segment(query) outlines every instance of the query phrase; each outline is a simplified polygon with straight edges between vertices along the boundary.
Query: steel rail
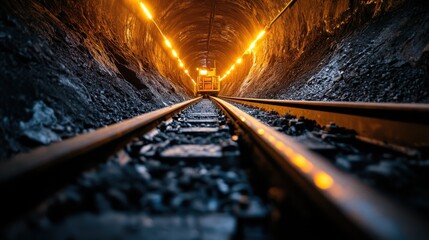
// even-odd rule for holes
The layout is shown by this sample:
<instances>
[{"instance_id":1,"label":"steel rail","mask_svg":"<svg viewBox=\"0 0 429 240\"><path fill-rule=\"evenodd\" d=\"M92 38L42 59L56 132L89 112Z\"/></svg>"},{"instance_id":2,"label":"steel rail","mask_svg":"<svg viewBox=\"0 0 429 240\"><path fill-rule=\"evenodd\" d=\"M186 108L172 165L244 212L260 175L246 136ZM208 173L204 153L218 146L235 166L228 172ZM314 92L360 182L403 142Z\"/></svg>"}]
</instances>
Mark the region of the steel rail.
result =
<instances>
[{"instance_id":1,"label":"steel rail","mask_svg":"<svg viewBox=\"0 0 429 240\"><path fill-rule=\"evenodd\" d=\"M102 161L129 142L133 138L146 132L157 126L160 122L169 118L186 107L200 100L203 97L199 97L135 117L97 130L89 133L80 135L60 142L54 143L48 146L39 147L28 153L19 154L0 164L0 189L1 197L0 212L2 213L1 222L8 222L8 218L12 218L31 209L46 197L82 171Z\"/></svg>"},{"instance_id":2,"label":"steel rail","mask_svg":"<svg viewBox=\"0 0 429 240\"><path fill-rule=\"evenodd\" d=\"M314 120L321 126L334 122L339 126L349 129L355 130L358 138L362 140L393 148L400 150L406 148L425 148L429 147L429 104L410 104L388 103L371 103L339 102L299 101L247 98L239 98L222 96L221 98L233 101L239 103L261 108L268 111L276 111L282 115L287 113L298 117L303 116L309 119Z\"/></svg>"},{"instance_id":3,"label":"steel rail","mask_svg":"<svg viewBox=\"0 0 429 240\"><path fill-rule=\"evenodd\" d=\"M298 187L335 222L352 232L351 236L384 239L422 239L428 236L429 231L423 222L404 209L361 183L356 179L338 170L324 158L311 152L288 136L281 133L271 128L222 99L213 97L212 99L233 118L257 148L261 148L269 161L283 171L285 175L289 176Z\"/></svg>"}]
</instances>

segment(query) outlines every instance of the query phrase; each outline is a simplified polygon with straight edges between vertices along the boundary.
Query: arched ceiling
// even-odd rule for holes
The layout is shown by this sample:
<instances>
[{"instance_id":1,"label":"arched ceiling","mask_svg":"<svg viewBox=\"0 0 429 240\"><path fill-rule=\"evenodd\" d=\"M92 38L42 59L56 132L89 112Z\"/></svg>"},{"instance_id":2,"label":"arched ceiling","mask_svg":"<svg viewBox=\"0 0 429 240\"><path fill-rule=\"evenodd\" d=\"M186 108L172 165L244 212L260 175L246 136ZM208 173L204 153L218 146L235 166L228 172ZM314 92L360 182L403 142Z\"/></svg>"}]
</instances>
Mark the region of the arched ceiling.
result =
<instances>
[{"instance_id":1,"label":"arched ceiling","mask_svg":"<svg viewBox=\"0 0 429 240\"><path fill-rule=\"evenodd\" d=\"M391 0L340 0L336 1L314 0L305 0L293 1L292 7L287 9L282 15L278 15L291 1L287 0L185 0L121 0L128 10L132 11L140 20L139 28L135 28L136 51L156 67L163 76L178 77L186 88L193 90L192 78L196 78L198 67L213 67L215 60L219 76L223 76L257 37L262 30L277 16L282 16L272 25L262 41L258 41L252 53L243 58L243 62L222 81L221 93L231 95L252 93L273 88L273 82L281 81L286 82L290 80L285 77L291 71L295 78L294 64L301 64L297 61L306 55L310 58L320 41L335 35L335 31L353 27L377 15L384 8L389 9L395 1ZM161 31L170 41L191 75L191 79L179 68L175 69L179 64L172 56L172 52L165 46L163 36L159 34L153 23L146 18L144 13L139 5L142 1L152 13L153 19ZM128 18L124 18L122 26L126 23ZM163 61L171 57L173 61Z\"/></svg>"},{"instance_id":2,"label":"arched ceiling","mask_svg":"<svg viewBox=\"0 0 429 240\"><path fill-rule=\"evenodd\" d=\"M265 4L264 6L264 1L240 1L218 0L190 0L180 1L163 0L155 2L146 1L149 8L153 9L154 19L165 34L172 42L194 77L196 67L206 66L211 68L216 60L219 74L223 73L232 63L249 45L258 33L268 22L270 16L262 15L262 13L270 12Z\"/></svg>"}]
</instances>

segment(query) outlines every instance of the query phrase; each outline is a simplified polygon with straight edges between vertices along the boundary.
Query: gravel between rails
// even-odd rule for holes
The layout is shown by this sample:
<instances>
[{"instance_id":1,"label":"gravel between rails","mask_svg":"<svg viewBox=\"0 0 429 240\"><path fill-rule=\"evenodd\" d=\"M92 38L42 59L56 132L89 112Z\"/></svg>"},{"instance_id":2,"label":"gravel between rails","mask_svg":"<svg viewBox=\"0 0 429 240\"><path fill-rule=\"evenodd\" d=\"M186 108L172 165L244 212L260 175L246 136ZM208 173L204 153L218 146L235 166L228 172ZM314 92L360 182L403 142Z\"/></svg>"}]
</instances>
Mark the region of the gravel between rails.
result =
<instances>
[{"instance_id":1,"label":"gravel between rails","mask_svg":"<svg viewBox=\"0 0 429 240\"><path fill-rule=\"evenodd\" d=\"M345 129L332 123L326 126L320 126L314 121L298 116L293 116L289 115L281 116L276 112L269 112L256 108L232 102L229 102L242 110L279 131L293 137L297 141L308 147L310 149L322 155L338 168L353 175L366 184L374 187L388 196L411 209L417 214L429 220L429 159L427 155L410 156L372 145L360 141L355 138L356 133L352 130Z\"/></svg>"},{"instance_id":2,"label":"gravel between rails","mask_svg":"<svg viewBox=\"0 0 429 240\"><path fill-rule=\"evenodd\" d=\"M105 163L90 171L86 172L75 181L50 199L37 211L28 218L13 225L4 233L6 239L25 239L30 236L41 239L76 238L89 236L72 229L81 228L85 229L89 226L108 228L102 231L110 232L106 237L113 238L120 233L122 238L147 237L151 235L151 239L165 239L176 235L176 239L193 237L208 234L216 239L227 239L236 233L237 219L244 219L248 216L255 218L265 219L268 212L266 204L255 194L244 169L239 166L240 154L238 144L233 140L224 115L210 100L205 99L181 112L170 120L162 123L157 128L141 137L135 139L125 148L113 156ZM123 232L108 224L118 224L127 229L131 223L136 228L144 230ZM251 232L257 236L266 237L263 228ZM107 234L95 229L95 237L105 236ZM178 221L189 223L186 227L176 226ZM162 229L171 225L171 229L164 234ZM198 233L194 233L197 224L201 228ZM141 225L134 223L140 221Z\"/></svg>"}]
</instances>

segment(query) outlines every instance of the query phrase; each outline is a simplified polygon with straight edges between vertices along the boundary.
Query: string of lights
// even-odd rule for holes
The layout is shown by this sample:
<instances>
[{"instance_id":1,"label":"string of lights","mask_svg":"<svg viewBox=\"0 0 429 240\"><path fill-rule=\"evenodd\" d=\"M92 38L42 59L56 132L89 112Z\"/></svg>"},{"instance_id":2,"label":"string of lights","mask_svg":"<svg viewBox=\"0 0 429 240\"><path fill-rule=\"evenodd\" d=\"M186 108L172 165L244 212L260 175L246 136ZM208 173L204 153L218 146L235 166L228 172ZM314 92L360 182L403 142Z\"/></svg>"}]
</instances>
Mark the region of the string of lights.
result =
<instances>
[{"instance_id":1,"label":"string of lights","mask_svg":"<svg viewBox=\"0 0 429 240\"><path fill-rule=\"evenodd\" d=\"M221 81L230 75L233 70L235 69L236 65L237 64L241 64L242 60L242 58L246 55L251 53L254 48L255 48L258 41L263 38L266 33L271 27L274 22L289 8L298 0L292 0L287 3L287 4L271 22L259 33L255 39L245 51L226 72L219 80L220 81Z\"/></svg>"},{"instance_id":2,"label":"string of lights","mask_svg":"<svg viewBox=\"0 0 429 240\"><path fill-rule=\"evenodd\" d=\"M256 47L256 43L265 35L266 31L267 30L262 30L258 35L256 38L250 45L247 49L235 62L229 69L219 80L220 81L221 81L225 78L231 74L231 73L235 68L236 64L240 64L242 63L242 59L246 54L250 54L252 50Z\"/></svg>"},{"instance_id":3,"label":"string of lights","mask_svg":"<svg viewBox=\"0 0 429 240\"><path fill-rule=\"evenodd\" d=\"M181 59L179 56L179 55L175 49L174 50L173 45L171 42L163 32L158 25L154 19L151 13L144 3L141 1L140 0L139 4L142 10L145 14L148 19L151 20L158 30L164 39L165 44L171 51L172 56L178 61L178 63L179 67L183 69L184 73L188 76L195 86L196 84L196 83L194 79L190 76L189 71L190 70L186 69L185 64Z\"/></svg>"}]
</instances>

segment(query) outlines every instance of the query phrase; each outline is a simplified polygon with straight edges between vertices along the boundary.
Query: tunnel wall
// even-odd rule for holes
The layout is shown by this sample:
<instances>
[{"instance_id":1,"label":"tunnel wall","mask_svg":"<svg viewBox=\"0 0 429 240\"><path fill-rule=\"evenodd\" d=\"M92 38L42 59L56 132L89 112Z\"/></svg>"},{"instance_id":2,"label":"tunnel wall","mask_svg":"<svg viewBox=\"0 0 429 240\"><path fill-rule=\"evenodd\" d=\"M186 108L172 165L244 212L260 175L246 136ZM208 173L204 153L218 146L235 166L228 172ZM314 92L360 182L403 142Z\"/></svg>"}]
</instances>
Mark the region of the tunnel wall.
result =
<instances>
[{"instance_id":1,"label":"tunnel wall","mask_svg":"<svg viewBox=\"0 0 429 240\"><path fill-rule=\"evenodd\" d=\"M191 96L192 83L177 66L177 62L171 58L160 39L158 33L152 24L137 13L135 6L128 5L126 1L113 0L91 1L34 0L26 1L5 1L1 2L0 31L0 134L0 159L4 159L14 153L25 151L36 146L67 138L86 131L108 125L156 109L182 101Z\"/></svg>"},{"instance_id":2,"label":"tunnel wall","mask_svg":"<svg viewBox=\"0 0 429 240\"><path fill-rule=\"evenodd\" d=\"M189 79L179 68L176 62L167 51L163 44L163 39L152 23L145 19L141 10L135 1L113 0L115 1L48 1L48 6L52 13L69 24L77 26L77 29L82 28L80 31L84 33L89 41L84 41L85 46L91 51L92 56L99 62L114 69L116 68L125 78L137 88L152 88L156 92L163 92L162 88L169 85L181 88L189 95L192 89L192 85ZM128 77L129 67L133 68L129 70L146 77L146 79L132 77ZM102 49L94 49L94 45L99 47ZM157 82L162 86L157 86ZM171 90L169 93L174 94Z\"/></svg>"},{"instance_id":3,"label":"tunnel wall","mask_svg":"<svg viewBox=\"0 0 429 240\"><path fill-rule=\"evenodd\" d=\"M264 40L259 43L248 59L247 63L251 67L245 67L232 78L224 80L222 94L227 95L254 97L276 97L279 90L287 88L302 75L311 72L315 73L316 69L320 68L320 63L322 56L329 55L341 38L355 29L359 29L370 20L393 10L404 3L404 1L382 0L355 1L349 0L327 1L298 0L293 7L285 12L278 21L274 24ZM268 16L276 16L279 6L271 6Z\"/></svg>"},{"instance_id":4,"label":"tunnel wall","mask_svg":"<svg viewBox=\"0 0 429 240\"><path fill-rule=\"evenodd\" d=\"M73 0L3 0L0 13L0 132L1 157L39 145L65 138L183 100L191 96L192 83L171 56L154 24L146 19L136 0L103 0L95 1ZM427 0L298 0L272 27L251 53L244 56L241 64L236 66L237 71L223 81L221 94L234 96L289 99L359 101L429 102L429 35L429 13ZM256 0L182 0L144 1L152 11L160 27L170 39L189 69L192 76L196 77L195 67L213 66L216 59L219 74L223 74L247 48L257 35L284 6L286 1ZM33 118L48 115L49 122L38 122Z\"/></svg>"}]
</instances>

